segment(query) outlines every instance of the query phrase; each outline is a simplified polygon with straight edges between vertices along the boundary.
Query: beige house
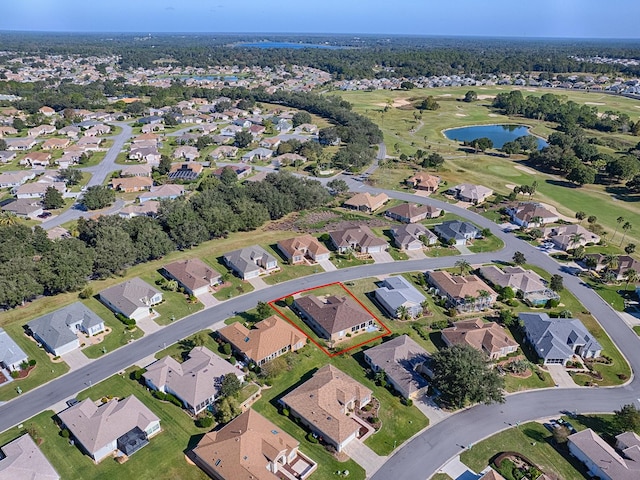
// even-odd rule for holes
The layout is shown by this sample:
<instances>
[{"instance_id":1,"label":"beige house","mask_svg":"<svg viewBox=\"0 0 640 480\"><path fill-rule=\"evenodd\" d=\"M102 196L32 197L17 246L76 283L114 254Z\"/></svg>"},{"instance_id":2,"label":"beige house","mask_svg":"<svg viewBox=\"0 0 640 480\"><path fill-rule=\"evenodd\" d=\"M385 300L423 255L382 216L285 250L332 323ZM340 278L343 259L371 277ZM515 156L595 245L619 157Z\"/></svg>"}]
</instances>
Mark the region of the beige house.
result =
<instances>
[{"instance_id":1,"label":"beige house","mask_svg":"<svg viewBox=\"0 0 640 480\"><path fill-rule=\"evenodd\" d=\"M516 351L520 345L507 335L505 329L494 322L484 322L480 319L470 319L454 322L452 327L445 328L441 332L441 337L443 341L447 346L460 345L469 345L476 349L481 351L487 355L492 360L498 359Z\"/></svg>"},{"instance_id":2,"label":"beige house","mask_svg":"<svg viewBox=\"0 0 640 480\"><path fill-rule=\"evenodd\" d=\"M455 308L460 312L480 311L491 308L497 299L497 293L478 277L474 275L453 275L446 271L435 271L431 272L427 272L427 279L438 291L439 295L444 296L447 300L448 305Z\"/></svg>"},{"instance_id":3,"label":"beige house","mask_svg":"<svg viewBox=\"0 0 640 480\"><path fill-rule=\"evenodd\" d=\"M59 480L60 476L35 443L29 434L25 434L0 447L0 479L7 480Z\"/></svg>"},{"instance_id":4,"label":"beige house","mask_svg":"<svg viewBox=\"0 0 640 480\"><path fill-rule=\"evenodd\" d=\"M382 207L390 199L384 192L377 195L372 195L367 192L356 194L346 201L345 201L343 205L348 208L371 213Z\"/></svg>"},{"instance_id":5,"label":"beige house","mask_svg":"<svg viewBox=\"0 0 640 480\"><path fill-rule=\"evenodd\" d=\"M324 441L334 446L339 453L347 444L359 436L360 429L365 425L358 422L352 412L365 406L371 401L372 391L344 373L332 365L328 364L321 368L307 381L280 399L281 403L290 410L290 415L297 418Z\"/></svg>"},{"instance_id":6,"label":"beige house","mask_svg":"<svg viewBox=\"0 0 640 480\"><path fill-rule=\"evenodd\" d=\"M259 366L290 351L293 352L302 348L306 343L305 335L282 318L274 315L256 323L251 330L238 321L217 331L220 337L231 344L233 350L243 355L247 361L253 362Z\"/></svg>"},{"instance_id":7,"label":"beige house","mask_svg":"<svg viewBox=\"0 0 640 480\"><path fill-rule=\"evenodd\" d=\"M351 250L363 253L378 253L387 250L389 245L386 241L378 238L367 225L361 225L356 227L337 231L330 232L330 237L333 244L340 254Z\"/></svg>"},{"instance_id":8,"label":"beige house","mask_svg":"<svg viewBox=\"0 0 640 480\"><path fill-rule=\"evenodd\" d=\"M293 264L303 263L307 258L315 262L328 260L331 252L316 238L309 234L280 241L277 244L278 248L288 261Z\"/></svg>"},{"instance_id":9,"label":"beige house","mask_svg":"<svg viewBox=\"0 0 640 480\"><path fill-rule=\"evenodd\" d=\"M197 258L177 261L164 266L162 270L164 275L177 281L185 290L188 294L196 296L207 293L211 287L215 286L221 283L221 274Z\"/></svg>"},{"instance_id":10,"label":"beige house","mask_svg":"<svg viewBox=\"0 0 640 480\"><path fill-rule=\"evenodd\" d=\"M409 178L406 183L411 186L417 190L427 191L432 193L437 191L438 188L441 181L440 177L421 172Z\"/></svg>"},{"instance_id":11,"label":"beige house","mask_svg":"<svg viewBox=\"0 0 640 480\"><path fill-rule=\"evenodd\" d=\"M365 332L369 330L377 328L374 318L353 299L346 296L342 297L330 296L324 301L314 295L307 295L294 300L293 308L310 327L321 337L333 341L337 341L345 339L347 335L354 336Z\"/></svg>"},{"instance_id":12,"label":"beige house","mask_svg":"<svg viewBox=\"0 0 640 480\"><path fill-rule=\"evenodd\" d=\"M436 218L442 213L442 209L432 206L407 203L402 203L402 204L389 208L385 213L385 215L403 223L416 223L428 218Z\"/></svg>"},{"instance_id":13,"label":"beige house","mask_svg":"<svg viewBox=\"0 0 640 480\"><path fill-rule=\"evenodd\" d=\"M283 474L287 478L304 480L315 471L317 464L298 450L299 442L265 418L250 408L220 429L204 435L192 452L194 462L210 477L216 480L280 480Z\"/></svg>"},{"instance_id":14,"label":"beige house","mask_svg":"<svg viewBox=\"0 0 640 480\"><path fill-rule=\"evenodd\" d=\"M481 185L469 184L460 184L449 189L448 192L460 200L466 202L477 204L484 202L489 197L493 194L493 190Z\"/></svg>"}]
</instances>

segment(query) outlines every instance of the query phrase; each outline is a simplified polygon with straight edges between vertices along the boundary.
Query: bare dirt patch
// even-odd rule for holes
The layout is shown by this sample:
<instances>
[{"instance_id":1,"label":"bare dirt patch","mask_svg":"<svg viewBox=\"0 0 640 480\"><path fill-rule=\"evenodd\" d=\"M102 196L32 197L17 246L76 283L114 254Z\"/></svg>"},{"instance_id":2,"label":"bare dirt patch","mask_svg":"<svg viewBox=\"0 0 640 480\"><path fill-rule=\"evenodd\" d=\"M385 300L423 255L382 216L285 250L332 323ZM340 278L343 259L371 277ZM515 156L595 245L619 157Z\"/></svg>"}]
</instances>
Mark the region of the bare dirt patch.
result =
<instances>
[{"instance_id":1,"label":"bare dirt patch","mask_svg":"<svg viewBox=\"0 0 640 480\"><path fill-rule=\"evenodd\" d=\"M437 97L450 97L453 95L451 94L439 94L441 95L437 95Z\"/></svg>"},{"instance_id":2,"label":"bare dirt patch","mask_svg":"<svg viewBox=\"0 0 640 480\"><path fill-rule=\"evenodd\" d=\"M505 184L505 187L510 190L513 190L516 186L517 185L511 184Z\"/></svg>"}]
</instances>

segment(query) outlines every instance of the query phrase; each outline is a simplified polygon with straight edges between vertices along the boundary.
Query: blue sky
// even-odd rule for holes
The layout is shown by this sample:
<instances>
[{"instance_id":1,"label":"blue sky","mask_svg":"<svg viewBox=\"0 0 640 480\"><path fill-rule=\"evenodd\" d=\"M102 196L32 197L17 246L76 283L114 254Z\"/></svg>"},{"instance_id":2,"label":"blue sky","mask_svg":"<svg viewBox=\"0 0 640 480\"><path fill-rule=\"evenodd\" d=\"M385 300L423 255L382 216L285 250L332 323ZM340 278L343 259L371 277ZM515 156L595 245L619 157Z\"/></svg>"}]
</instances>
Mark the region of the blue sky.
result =
<instances>
[{"instance_id":1,"label":"blue sky","mask_svg":"<svg viewBox=\"0 0 640 480\"><path fill-rule=\"evenodd\" d=\"M640 0L610 0L606 2L591 0L314 0L29 0L0 0L0 30L63 31L80 32L248 32L355 33L436 35L619 38L640 38Z\"/></svg>"}]
</instances>

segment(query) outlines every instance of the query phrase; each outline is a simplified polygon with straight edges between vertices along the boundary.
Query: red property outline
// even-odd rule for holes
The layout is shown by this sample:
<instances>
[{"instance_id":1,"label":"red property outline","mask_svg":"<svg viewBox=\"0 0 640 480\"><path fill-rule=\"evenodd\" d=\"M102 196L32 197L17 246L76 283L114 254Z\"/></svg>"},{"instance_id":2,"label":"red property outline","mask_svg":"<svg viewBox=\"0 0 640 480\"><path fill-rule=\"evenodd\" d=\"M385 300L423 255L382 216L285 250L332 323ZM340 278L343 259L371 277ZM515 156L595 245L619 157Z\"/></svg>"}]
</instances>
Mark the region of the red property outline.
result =
<instances>
[{"instance_id":1,"label":"red property outline","mask_svg":"<svg viewBox=\"0 0 640 480\"><path fill-rule=\"evenodd\" d=\"M298 330L303 334L324 353L331 358L355 349L379 339L392 333L390 329L374 314L341 282L334 282L318 286L300 290L283 296L268 302L269 306L276 311L278 315ZM287 297L310 291L326 288L334 285L338 285L353 299L380 325L384 328L385 332L364 342L352 346L346 349L333 353L329 352L314 339L305 332L282 312L275 304L277 302Z\"/></svg>"}]
</instances>

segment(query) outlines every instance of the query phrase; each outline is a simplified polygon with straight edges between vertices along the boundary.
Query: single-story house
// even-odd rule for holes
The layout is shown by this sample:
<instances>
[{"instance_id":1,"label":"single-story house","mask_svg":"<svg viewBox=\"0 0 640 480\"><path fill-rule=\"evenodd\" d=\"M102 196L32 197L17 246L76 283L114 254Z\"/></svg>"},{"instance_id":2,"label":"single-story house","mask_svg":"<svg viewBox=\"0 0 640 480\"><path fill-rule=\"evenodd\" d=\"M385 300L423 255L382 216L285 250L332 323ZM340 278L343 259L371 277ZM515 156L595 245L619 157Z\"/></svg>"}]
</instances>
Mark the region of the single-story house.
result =
<instances>
[{"instance_id":1,"label":"single-story house","mask_svg":"<svg viewBox=\"0 0 640 480\"><path fill-rule=\"evenodd\" d=\"M31 198L20 198L22 199L17 199L6 204L1 207L2 211L10 212L21 218L36 219L38 215L42 214L44 210L39 197L38 199Z\"/></svg>"},{"instance_id":2,"label":"single-story house","mask_svg":"<svg viewBox=\"0 0 640 480\"><path fill-rule=\"evenodd\" d=\"M565 365L573 355L578 355L584 358L595 358L601 355L602 348L598 341L592 336L579 319L551 318L545 313L520 313L519 318L523 324L523 328L528 341L532 344L538 354L545 364L560 364Z\"/></svg>"},{"instance_id":3,"label":"single-story house","mask_svg":"<svg viewBox=\"0 0 640 480\"><path fill-rule=\"evenodd\" d=\"M138 177L136 176L150 177L152 173L152 166L148 164L141 164L137 165L131 165L126 167L122 169L120 173L121 177Z\"/></svg>"},{"instance_id":4,"label":"single-story house","mask_svg":"<svg viewBox=\"0 0 640 480\"><path fill-rule=\"evenodd\" d=\"M249 164L244 166L226 166L215 169L212 173L215 177L220 178L222 174L225 169L229 169L236 173L238 180L246 177L252 172L252 168Z\"/></svg>"},{"instance_id":5,"label":"single-story house","mask_svg":"<svg viewBox=\"0 0 640 480\"><path fill-rule=\"evenodd\" d=\"M388 243L375 235L367 225L361 225L360 226L337 231L330 232L330 237L333 244L339 253L344 253L350 250L357 251L364 253L376 253L384 251L388 249Z\"/></svg>"},{"instance_id":6,"label":"single-story house","mask_svg":"<svg viewBox=\"0 0 640 480\"><path fill-rule=\"evenodd\" d=\"M129 456L148 444L150 438L160 432L160 419L139 400L132 395L121 400L114 399L100 405L88 398L59 413L58 417L62 423L63 427L68 429L73 439L95 462L99 462L110 455L120 452Z\"/></svg>"},{"instance_id":7,"label":"single-story house","mask_svg":"<svg viewBox=\"0 0 640 480\"><path fill-rule=\"evenodd\" d=\"M315 434L322 437L324 441L334 446L339 453L347 444L359 436L359 432L363 425L354 419L350 412L365 406L371 401L372 391L344 373L332 365L328 364L317 370L311 378L280 399L284 407L290 410L290 415L297 418Z\"/></svg>"},{"instance_id":8,"label":"single-story house","mask_svg":"<svg viewBox=\"0 0 640 480\"><path fill-rule=\"evenodd\" d=\"M417 289L402 276L393 276L385 279L381 284L380 288L375 290L375 297L389 315L394 318L399 318L403 316L404 311L413 318L422 316L423 310L422 303L427 299Z\"/></svg>"},{"instance_id":9,"label":"single-story house","mask_svg":"<svg viewBox=\"0 0 640 480\"><path fill-rule=\"evenodd\" d=\"M249 409L219 429L205 434L192 451L194 462L211 478L217 480L236 480L240 479L275 480L282 478L282 470L287 470L286 478L297 478L304 480L316 470L317 464L298 450L299 442L274 424L252 409ZM295 477L289 472L296 471Z\"/></svg>"},{"instance_id":10,"label":"single-story house","mask_svg":"<svg viewBox=\"0 0 640 480\"><path fill-rule=\"evenodd\" d=\"M278 248L287 260L292 264L302 263L307 259L317 262L330 259L330 251L316 238L309 234L306 234L301 236L279 241L277 244Z\"/></svg>"},{"instance_id":11,"label":"single-story house","mask_svg":"<svg viewBox=\"0 0 640 480\"><path fill-rule=\"evenodd\" d=\"M590 477L597 478L601 480L635 480L640 477L640 437L633 432L625 432L616 436L616 448L614 448L601 437L589 428L573 434L567 438L567 443L570 453L584 464L588 471Z\"/></svg>"},{"instance_id":12,"label":"single-story house","mask_svg":"<svg viewBox=\"0 0 640 480\"><path fill-rule=\"evenodd\" d=\"M257 245L247 247L229 252L223 255L223 259L226 265L234 271L241 279L245 280L257 277L264 274L268 274L278 269L277 259L272 255L267 252L261 247Z\"/></svg>"},{"instance_id":13,"label":"single-story house","mask_svg":"<svg viewBox=\"0 0 640 480\"><path fill-rule=\"evenodd\" d=\"M52 156L50 153L41 151L31 152L27 154L20 160L19 164L25 166L33 168L44 168L49 167Z\"/></svg>"},{"instance_id":14,"label":"single-story house","mask_svg":"<svg viewBox=\"0 0 640 480\"><path fill-rule=\"evenodd\" d=\"M141 147L137 148L132 148L129 154L128 158L131 160L144 161L150 165L154 166L158 166L160 164L161 156L160 152L158 151L156 147Z\"/></svg>"},{"instance_id":15,"label":"single-story house","mask_svg":"<svg viewBox=\"0 0 640 480\"><path fill-rule=\"evenodd\" d=\"M0 188L8 188L17 187L25 183L29 180L33 180L37 174L32 171L18 171L12 172L0 173Z\"/></svg>"},{"instance_id":16,"label":"single-story house","mask_svg":"<svg viewBox=\"0 0 640 480\"><path fill-rule=\"evenodd\" d=\"M6 150L1 150L0 153L0 162L5 163L7 163L13 161L17 156L18 155L14 152Z\"/></svg>"},{"instance_id":17,"label":"single-story house","mask_svg":"<svg viewBox=\"0 0 640 480\"><path fill-rule=\"evenodd\" d=\"M440 177L421 172L409 178L406 182L409 185L418 190L426 191L431 193L436 192L441 181Z\"/></svg>"},{"instance_id":18,"label":"single-story house","mask_svg":"<svg viewBox=\"0 0 640 480\"><path fill-rule=\"evenodd\" d=\"M389 208L385 213L385 215L391 218L404 223L416 223L428 218L435 218L441 215L442 209L430 205L426 205L407 203L402 203L402 204Z\"/></svg>"},{"instance_id":19,"label":"single-story house","mask_svg":"<svg viewBox=\"0 0 640 480\"><path fill-rule=\"evenodd\" d=\"M551 211L538 203L532 202L522 202L506 208L506 212L510 215L511 221L517 225L527 228L532 227L540 227L545 224L557 222L559 219L558 214Z\"/></svg>"},{"instance_id":20,"label":"single-story house","mask_svg":"<svg viewBox=\"0 0 640 480\"><path fill-rule=\"evenodd\" d=\"M289 323L276 315L273 315L257 323L250 330L238 321L217 331L221 338L230 343L234 351L241 354L246 360L260 366L290 351L293 352L302 348L306 343L305 335Z\"/></svg>"},{"instance_id":21,"label":"single-story house","mask_svg":"<svg viewBox=\"0 0 640 480\"><path fill-rule=\"evenodd\" d=\"M149 192L143 193L138 197L141 203L151 200L155 200L170 199L172 200L181 196L184 194L184 188L182 185L172 184L163 184L165 185L155 186L151 187Z\"/></svg>"},{"instance_id":22,"label":"single-story house","mask_svg":"<svg viewBox=\"0 0 640 480\"><path fill-rule=\"evenodd\" d=\"M136 276L135 278L106 289L99 293L100 300L116 314L121 314L128 318L138 321L149 316L152 312L152 307L162 302L163 298L162 293Z\"/></svg>"},{"instance_id":23,"label":"single-story house","mask_svg":"<svg viewBox=\"0 0 640 480\"><path fill-rule=\"evenodd\" d=\"M13 371L17 371L21 370L21 364L28 361L28 356L7 333L3 328L0 328L0 369L3 368Z\"/></svg>"},{"instance_id":24,"label":"single-story house","mask_svg":"<svg viewBox=\"0 0 640 480\"><path fill-rule=\"evenodd\" d=\"M113 178L110 183L111 188L115 190L128 193L150 190L154 183L152 177L142 176L133 176L131 177L127 177Z\"/></svg>"},{"instance_id":25,"label":"single-story house","mask_svg":"<svg viewBox=\"0 0 640 480\"><path fill-rule=\"evenodd\" d=\"M445 243L449 243L453 240L455 245L465 245L469 241L480 237L481 233L479 229L469 222L457 220L451 220L435 226L434 231Z\"/></svg>"},{"instance_id":26,"label":"single-story house","mask_svg":"<svg viewBox=\"0 0 640 480\"><path fill-rule=\"evenodd\" d=\"M448 193L454 196L461 201L477 204L484 202L489 197L493 194L493 190L490 189L481 185L467 184L461 184L455 186L448 190Z\"/></svg>"},{"instance_id":27,"label":"single-story house","mask_svg":"<svg viewBox=\"0 0 640 480\"><path fill-rule=\"evenodd\" d=\"M52 150L63 149L70 145L70 140L67 138L63 139L55 138L49 138L42 143L42 150Z\"/></svg>"},{"instance_id":28,"label":"single-story house","mask_svg":"<svg viewBox=\"0 0 640 480\"><path fill-rule=\"evenodd\" d=\"M197 148L192 146L180 146L176 148L172 156L177 159L184 159L192 161L199 157L199 152Z\"/></svg>"},{"instance_id":29,"label":"single-story house","mask_svg":"<svg viewBox=\"0 0 640 480\"><path fill-rule=\"evenodd\" d=\"M222 278L221 274L197 258L192 258L185 260L181 260L165 265L162 269L163 275L177 281L180 286L185 289L188 294L196 296L207 293L211 287L215 286L221 283Z\"/></svg>"},{"instance_id":30,"label":"single-story house","mask_svg":"<svg viewBox=\"0 0 640 480\"><path fill-rule=\"evenodd\" d=\"M76 302L72 304L50 313L37 318L27 323L28 330L35 340L41 343L45 349L54 355L59 356L76 349L80 347L79 332L92 336L105 331L104 320L80 302Z\"/></svg>"},{"instance_id":31,"label":"single-story house","mask_svg":"<svg viewBox=\"0 0 640 480\"><path fill-rule=\"evenodd\" d=\"M279 167L291 165L301 165L307 162L307 158L298 154L292 153L286 153L275 157L272 160L272 165L275 167Z\"/></svg>"},{"instance_id":32,"label":"single-story house","mask_svg":"<svg viewBox=\"0 0 640 480\"><path fill-rule=\"evenodd\" d=\"M23 434L23 435L0 447L0 478L6 480L59 480L60 476L38 447L29 434Z\"/></svg>"},{"instance_id":33,"label":"single-story house","mask_svg":"<svg viewBox=\"0 0 640 480\"><path fill-rule=\"evenodd\" d=\"M7 150L12 151L26 151L32 149L37 144L36 140L32 137L24 137L22 138L6 138L5 141L7 146Z\"/></svg>"},{"instance_id":34,"label":"single-story house","mask_svg":"<svg viewBox=\"0 0 640 480\"><path fill-rule=\"evenodd\" d=\"M268 159L272 157L274 152L267 148L259 147L244 154L241 158L242 162L248 162L253 161L257 159L262 160Z\"/></svg>"},{"instance_id":35,"label":"single-story house","mask_svg":"<svg viewBox=\"0 0 640 480\"><path fill-rule=\"evenodd\" d=\"M517 342L507 335L506 330L495 322L484 322L480 319L470 319L453 322L453 326L445 328L441 332L441 337L443 341L447 346L460 345L469 345L474 348L483 352L492 360L498 359L516 351L520 347Z\"/></svg>"},{"instance_id":36,"label":"single-story house","mask_svg":"<svg viewBox=\"0 0 640 480\"><path fill-rule=\"evenodd\" d=\"M494 265L480 267L479 271L480 275L495 286L502 288L508 287L512 288L515 293L521 295L523 299L533 306L544 306L548 300L555 299L559 299L559 295L546 286L546 281L536 273L530 270L526 270L519 266L506 266L501 269Z\"/></svg>"},{"instance_id":37,"label":"single-story house","mask_svg":"<svg viewBox=\"0 0 640 480\"><path fill-rule=\"evenodd\" d=\"M351 208L360 211L371 213L382 207L390 199L384 192L377 195L373 195L367 192L363 193L357 193L349 199L345 201L343 205L348 208Z\"/></svg>"},{"instance_id":38,"label":"single-story house","mask_svg":"<svg viewBox=\"0 0 640 480\"><path fill-rule=\"evenodd\" d=\"M436 288L438 294L445 297L449 306L453 307L462 312L478 311L487 309L492 307L497 299L497 293L493 290L477 276L473 275L453 275L446 271L434 271L426 273L427 279L430 284Z\"/></svg>"},{"instance_id":39,"label":"single-story house","mask_svg":"<svg viewBox=\"0 0 640 480\"><path fill-rule=\"evenodd\" d=\"M582 226L577 224L570 225L563 225L545 228L543 231L543 235L547 238L552 241L554 245L557 249L565 251L589 244L596 244L600 242L601 237Z\"/></svg>"},{"instance_id":40,"label":"single-story house","mask_svg":"<svg viewBox=\"0 0 640 480\"><path fill-rule=\"evenodd\" d=\"M168 174L168 178L173 181L177 180L190 181L197 179L203 170L203 164L196 162L187 162L185 163L177 163L172 165L170 170Z\"/></svg>"},{"instance_id":41,"label":"single-story house","mask_svg":"<svg viewBox=\"0 0 640 480\"><path fill-rule=\"evenodd\" d=\"M122 208L118 213L119 216L123 218L133 218L139 216L144 216L155 217L157 216L160 203L157 201L151 200L143 203L137 204L132 204Z\"/></svg>"},{"instance_id":42,"label":"single-story house","mask_svg":"<svg viewBox=\"0 0 640 480\"><path fill-rule=\"evenodd\" d=\"M240 382L244 382L244 373L239 369L205 347L201 346L192 349L183 363L179 363L172 356L167 356L149 365L143 375L146 384L149 388L174 395L183 403L184 408L194 415L198 414L213 405L219 395L219 391L222 380L226 375L231 374L237 376Z\"/></svg>"},{"instance_id":43,"label":"single-story house","mask_svg":"<svg viewBox=\"0 0 640 480\"><path fill-rule=\"evenodd\" d=\"M210 157L215 160L218 160L222 158L227 158L236 157L238 152L238 148L234 146L228 146L224 145L216 148L210 153Z\"/></svg>"},{"instance_id":44,"label":"single-story house","mask_svg":"<svg viewBox=\"0 0 640 480\"><path fill-rule=\"evenodd\" d=\"M403 250L420 250L426 245L433 245L437 243L437 236L434 234L423 225L418 223L413 224L408 224L391 228L391 232L397 247Z\"/></svg>"},{"instance_id":45,"label":"single-story house","mask_svg":"<svg viewBox=\"0 0 640 480\"><path fill-rule=\"evenodd\" d=\"M425 375L432 376L428 365L431 357L426 350L405 334L389 340L364 351L364 359L371 367L374 372L384 372L389 383L406 399L414 399L425 393L428 385Z\"/></svg>"},{"instance_id":46,"label":"single-story house","mask_svg":"<svg viewBox=\"0 0 640 480\"><path fill-rule=\"evenodd\" d=\"M339 297L334 295L327 297L325 302L313 294L294 299L293 308L308 326L315 331L320 337L333 341L343 340L347 334L354 336L377 327L373 316L362 307L353 299L347 296Z\"/></svg>"},{"instance_id":47,"label":"single-story house","mask_svg":"<svg viewBox=\"0 0 640 480\"><path fill-rule=\"evenodd\" d=\"M277 148L281 143L283 139L276 137L272 137L268 138L264 138L259 142L259 146L264 148L273 149Z\"/></svg>"}]
</instances>

